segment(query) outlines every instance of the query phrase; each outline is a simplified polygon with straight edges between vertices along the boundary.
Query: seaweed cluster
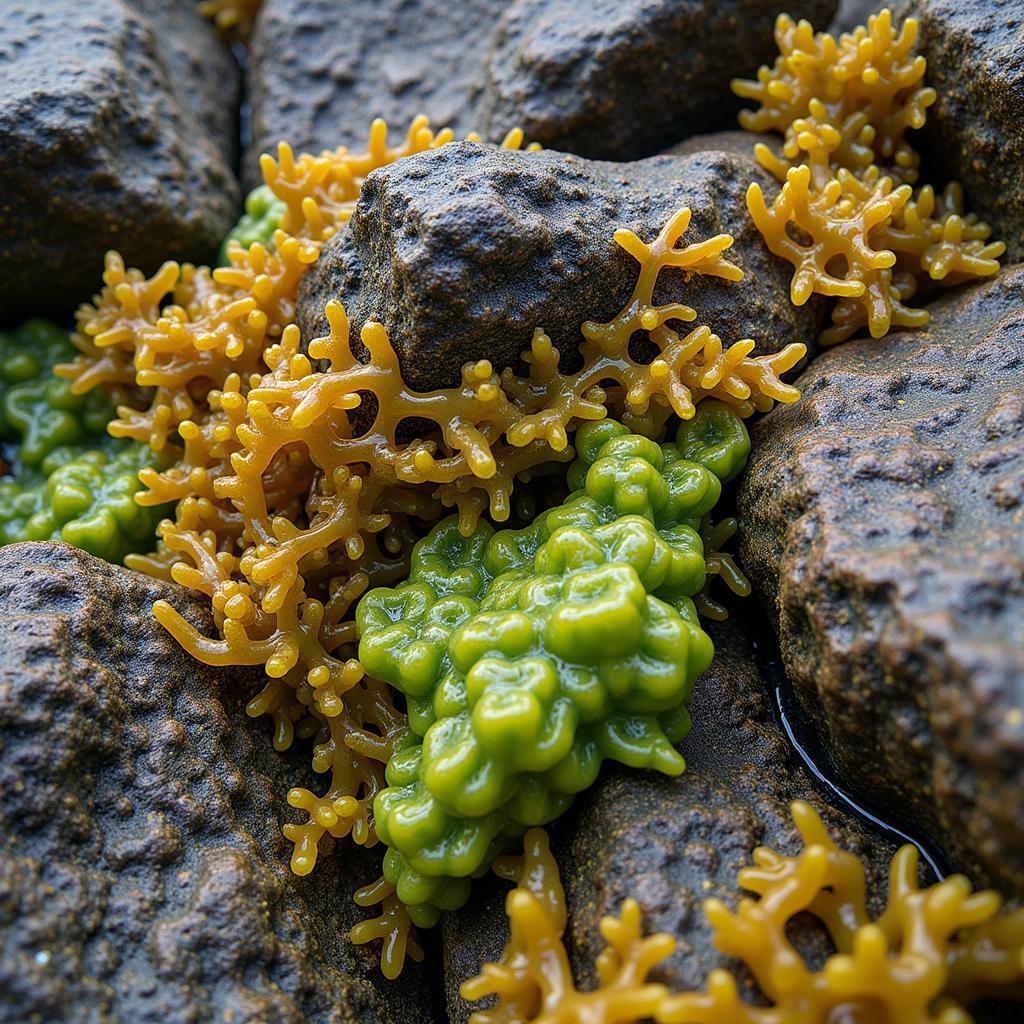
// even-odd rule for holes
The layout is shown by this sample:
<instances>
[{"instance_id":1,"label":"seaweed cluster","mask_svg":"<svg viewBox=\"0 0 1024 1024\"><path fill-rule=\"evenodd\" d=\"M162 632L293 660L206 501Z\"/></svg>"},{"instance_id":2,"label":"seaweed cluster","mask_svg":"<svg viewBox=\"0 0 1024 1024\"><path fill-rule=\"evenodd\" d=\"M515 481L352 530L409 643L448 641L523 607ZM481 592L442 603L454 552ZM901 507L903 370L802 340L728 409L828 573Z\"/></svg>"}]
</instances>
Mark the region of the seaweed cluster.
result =
<instances>
[{"instance_id":1,"label":"seaweed cluster","mask_svg":"<svg viewBox=\"0 0 1024 1024\"><path fill-rule=\"evenodd\" d=\"M74 394L68 383L53 377L53 367L74 353L63 328L42 320L31 320L10 331L0 333L0 525L0 545L23 540L63 540L110 561L121 561L129 552L148 551L154 543L157 521L168 509L141 508L134 499L141 489L137 473L153 463L153 454L145 445L115 440L105 434L113 408L106 393Z\"/></svg>"},{"instance_id":2,"label":"seaweed cluster","mask_svg":"<svg viewBox=\"0 0 1024 1024\"><path fill-rule=\"evenodd\" d=\"M330 335L304 343L293 321L298 284L326 241L350 217L364 178L377 166L448 143L451 131L433 133L419 117L400 146L388 147L384 122L374 122L367 151L295 155L285 143L260 162L267 190L249 203L248 248L233 240L226 245L228 265L212 269L168 262L149 278L108 254L102 293L77 313L76 360L57 369L79 395L98 387L125 395L109 432L147 444L165 463L142 473L144 506L175 505L174 518L161 522L156 552L128 559L129 566L203 592L210 598L219 636L203 637L166 602L155 606L157 618L194 656L211 665L263 665L269 680L248 710L273 716L276 746L286 748L296 736L315 739L314 766L332 777L323 797L298 788L288 798L309 820L287 827L296 872L311 871L324 835L376 843L371 806L385 784L384 765L409 739L404 716L395 709L390 689L367 676L355 655L354 603L368 587L392 583L406 576L413 544L454 507L462 535L471 535L483 514L507 521L514 484L572 459L569 437L579 423L613 414L635 432L658 437L673 414L687 420L705 399L714 398L745 416L799 396L779 378L804 355L801 344L758 358L750 340L727 346L707 327L676 330L698 314L683 304L654 305L652 292L666 267L739 280L742 272L721 256L733 241L726 235L683 246L690 211L681 209L650 244L623 228L614 238L641 266L635 290L616 319L581 325L582 370L563 375L550 339L538 328L526 354L527 376L500 372L484 359L465 365L459 385L423 394L408 388L384 327L371 321L361 331L366 358L353 353L344 308L336 301L326 307ZM384 913L394 919L385 953L409 933L395 896L387 894ZM709 566L736 589L745 585L727 556L709 553ZM642 363L630 354L630 339L639 332L649 339L657 358ZM368 392L377 399L370 423L350 417ZM709 544L722 544L734 526L729 521L706 533ZM523 136L513 131L502 145L518 149ZM699 598L707 612L720 611L712 600ZM279 217L268 245L262 238Z\"/></svg>"},{"instance_id":3,"label":"seaweed cluster","mask_svg":"<svg viewBox=\"0 0 1024 1024\"><path fill-rule=\"evenodd\" d=\"M377 832L387 847L383 872L417 925L432 926L442 910L456 909L468 896L470 882L511 838L560 816L577 794L593 784L605 759L677 776L686 765L674 746L690 729L685 705L697 676L709 666L714 650L692 603L707 581L701 531L727 482L742 470L751 444L741 417L722 402L706 402L680 426L674 442L659 444L608 419L583 424L576 433L577 459L567 473L574 492L523 529L496 532L482 519L467 537L455 516L441 522L414 550L409 578L395 588L370 591L358 604L359 659L367 672L406 694L410 728L417 739L399 750L387 764L387 786L373 803Z\"/></svg>"},{"instance_id":4,"label":"seaweed cluster","mask_svg":"<svg viewBox=\"0 0 1024 1024\"><path fill-rule=\"evenodd\" d=\"M768 1005L754 1005L742 999L736 978L726 969L713 971L705 993L671 993L666 986L647 981L650 971L672 954L675 941L665 933L642 939L637 904L627 899L619 917L605 917L600 927L609 944L596 963L600 986L584 993L576 989L562 936L566 921L564 893L542 830L528 832L522 861L499 861L498 873L519 883L505 902L512 934L499 964L485 964L479 976L464 983L460 992L468 1001L496 995L494 1008L473 1014L472 1024L585 1020L599 1024L624 1024L651 1019L663 1024L823 1024L835 1021L970 1024L969 1006L985 998L1024 999L1024 911L1002 912L1002 900L992 891L973 892L968 879L958 875L923 889L918 885L918 853L910 844L900 849L891 862L886 910L873 920L868 913L864 865L856 856L837 847L813 808L797 801L791 810L804 844L801 853L789 857L763 847L754 851L755 866L740 870L737 883L757 898L742 898L735 913L715 899L704 905L719 951L746 963ZM818 970L807 965L786 934L787 924L798 914L812 915L826 931L836 950Z\"/></svg>"},{"instance_id":5,"label":"seaweed cluster","mask_svg":"<svg viewBox=\"0 0 1024 1024\"><path fill-rule=\"evenodd\" d=\"M921 159L905 136L908 130L922 127L937 92L923 84L926 60L914 52L919 23L908 17L897 34L889 9L884 9L855 30L836 39L782 13L774 30L780 53L773 67L762 66L755 81L734 80L734 92L761 105L757 110L741 112L740 122L747 131L783 134L781 153L762 142L755 146L756 159L783 184L770 206L757 182L750 185L746 198L751 216L772 252L792 263L791 301L802 306L814 293L838 298L832 310L832 324L819 338L826 345L845 340L865 327L877 339L894 327L919 327L928 322L928 311L905 304L921 291L996 273L1005 244L990 241L991 227L964 211L962 190L953 182L938 194L929 184L915 188Z\"/></svg>"}]
</instances>

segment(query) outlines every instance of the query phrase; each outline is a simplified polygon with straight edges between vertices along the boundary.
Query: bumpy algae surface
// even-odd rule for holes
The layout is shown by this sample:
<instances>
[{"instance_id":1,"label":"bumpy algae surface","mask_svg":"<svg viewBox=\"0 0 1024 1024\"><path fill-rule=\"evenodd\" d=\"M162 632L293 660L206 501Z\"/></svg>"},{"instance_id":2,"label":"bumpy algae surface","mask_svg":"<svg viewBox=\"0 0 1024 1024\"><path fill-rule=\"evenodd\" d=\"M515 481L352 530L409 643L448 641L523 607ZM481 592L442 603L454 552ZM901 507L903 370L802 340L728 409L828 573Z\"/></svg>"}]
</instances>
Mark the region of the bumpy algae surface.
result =
<instances>
[{"instance_id":1,"label":"bumpy algae surface","mask_svg":"<svg viewBox=\"0 0 1024 1024\"><path fill-rule=\"evenodd\" d=\"M679 427L675 442L659 444L610 420L586 424L575 435L578 457L568 471L573 494L524 529L495 532L484 521L465 536L454 518L442 522L414 549L409 579L395 588L370 591L358 605L359 655L365 670L407 694L410 729L423 740L395 753L387 767L388 786L374 802L378 836L389 846L384 873L417 924L426 925L467 898L470 876L482 870L506 838L555 819L595 779L604 759L677 775L686 763L674 747L690 728L685 706L695 679L711 662L713 643L700 626L693 599L704 587L706 574L701 528L727 482L743 468L750 442L738 413L721 403L708 402Z\"/></svg>"},{"instance_id":2,"label":"bumpy algae surface","mask_svg":"<svg viewBox=\"0 0 1024 1024\"><path fill-rule=\"evenodd\" d=\"M43 320L31 320L8 332L0 333L0 439L3 443L5 476L0 480L0 545L23 540L62 540L111 561L121 561L129 552L147 550L154 542L156 524L162 509L140 507L134 498L141 490L138 473L155 462L153 454L144 446L108 438L105 427L115 410L103 392L75 395L69 383L53 376L53 366L74 354L65 330Z\"/></svg>"}]
</instances>

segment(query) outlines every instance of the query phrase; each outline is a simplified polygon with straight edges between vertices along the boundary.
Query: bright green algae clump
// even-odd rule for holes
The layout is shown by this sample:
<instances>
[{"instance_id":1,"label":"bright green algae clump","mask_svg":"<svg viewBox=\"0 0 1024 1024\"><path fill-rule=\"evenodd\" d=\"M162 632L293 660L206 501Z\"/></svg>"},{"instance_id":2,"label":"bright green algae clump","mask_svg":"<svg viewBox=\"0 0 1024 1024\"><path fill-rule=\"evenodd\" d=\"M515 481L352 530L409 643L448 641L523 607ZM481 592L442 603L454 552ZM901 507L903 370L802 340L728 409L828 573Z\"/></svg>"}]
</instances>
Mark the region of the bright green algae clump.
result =
<instances>
[{"instance_id":1,"label":"bright green algae clump","mask_svg":"<svg viewBox=\"0 0 1024 1024\"><path fill-rule=\"evenodd\" d=\"M268 185L262 185L250 191L245 200L245 212L224 239L220 252L219 260L222 265L230 264L227 253L229 243L236 240L247 250L253 243L258 242L268 249L273 249L273 237L287 208L285 203L274 195Z\"/></svg>"},{"instance_id":2,"label":"bright green algae clump","mask_svg":"<svg viewBox=\"0 0 1024 1024\"><path fill-rule=\"evenodd\" d=\"M388 847L383 870L416 924L427 927L467 898L470 878L484 870L507 838L554 819L595 779L605 758L674 775L684 771L684 760L674 747L689 731L686 704L696 677L710 665L714 647L699 623L692 598L705 584L704 552L699 530L727 482L741 470L750 447L741 418L721 403L707 402L680 428L675 443L658 444L609 420L583 425L576 435L578 457L568 475L573 494L524 530L494 532L485 522L463 537L454 517L442 522L414 549L410 578L396 588L370 591L358 605L359 655L366 670L407 694L410 726L420 741L396 753L387 766L387 786L373 804L378 834Z\"/></svg>"},{"instance_id":3,"label":"bright green algae clump","mask_svg":"<svg viewBox=\"0 0 1024 1024\"><path fill-rule=\"evenodd\" d=\"M106 426L115 413L107 399L97 391L84 395L72 395L69 382L56 378L51 370L58 363L72 360L75 352L64 330L44 320L31 320L8 332L0 332L0 435L5 463L0 481L0 545L23 540L62 540L111 561L121 561L128 552L151 550L154 543L155 526L167 509L139 507L134 495L142 489L137 474L154 460L151 451L141 444L107 437Z\"/></svg>"}]
</instances>

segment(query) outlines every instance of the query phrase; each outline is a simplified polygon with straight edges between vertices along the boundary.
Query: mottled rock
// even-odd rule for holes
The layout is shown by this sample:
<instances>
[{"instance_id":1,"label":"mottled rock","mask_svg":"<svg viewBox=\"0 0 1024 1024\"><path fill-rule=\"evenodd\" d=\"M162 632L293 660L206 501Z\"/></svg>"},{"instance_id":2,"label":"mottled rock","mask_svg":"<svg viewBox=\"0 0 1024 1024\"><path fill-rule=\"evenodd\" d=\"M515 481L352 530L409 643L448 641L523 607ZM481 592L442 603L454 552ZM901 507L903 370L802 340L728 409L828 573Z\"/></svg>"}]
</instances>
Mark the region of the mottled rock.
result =
<instances>
[{"instance_id":1,"label":"mottled rock","mask_svg":"<svg viewBox=\"0 0 1024 1024\"><path fill-rule=\"evenodd\" d=\"M482 101L483 122L491 136L518 126L543 145L596 159L629 160L652 155L688 135L732 126L741 104L729 91L730 79L751 74L775 56L772 28L780 7L776 0L626 0L515 0L499 22L488 62L486 86ZM819 26L827 24L836 8L836 0L793 0L786 9L795 17L806 17Z\"/></svg>"},{"instance_id":2,"label":"mottled rock","mask_svg":"<svg viewBox=\"0 0 1024 1024\"><path fill-rule=\"evenodd\" d=\"M801 403L772 413L754 427L751 458L738 495L743 562L775 621L787 672L823 737L842 779L943 843L955 862L979 884L992 883L1008 894L1024 895L1024 266L1007 267L992 281L950 294L933 305L928 329L847 343L819 357L796 383L804 391Z\"/></svg>"},{"instance_id":3,"label":"mottled rock","mask_svg":"<svg viewBox=\"0 0 1024 1024\"><path fill-rule=\"evenodd\" d=\"M0 320L11 321L31 313L61 314L99 289L105 251L116 247L130 263L152 272L164 259L209 260L235 218L240 192L232 170L239 78L234 60L189 0L169 5L158 1L98 0L86 4L72 0L6 0L2 5L4 29L0 44L0 180L4 181L0 210Z\"/></svg>"},{"instance_id":4,"label":"mottled rock","mask_svg":"<svg viewBox=\"0 0 1024 1024\"><path fill-rule=\"evenodd\" d=\"M646 931L665 931L677 938L677 950L653 976L677 989L703 988L710 969L737 966L714 949L701 903L714 896L734 906L737 898L736 871L751 863L751 850L762 843L793 854L802 848L787 807L796 798L813 803L841 845L864 857L876 910L894 845L867 830L852 814L827 805L816 792L774 716L771 691L738 622L711 627L717 653L710 669L698 680L690 706L694 726L680 748L688 759L686 772L676 779L619 768L608 770L550 830L566 890L569 918L566 938L578 983L595 985L594 958L604 945L597 924L604 914L617 913L627 896L639 900ZM466 1004L457 996L457 981L476 972L481 962L499 955L509 932L500 909L508 884L491 883L463 912L445 923L449 1016L454 1021L466 1020ZM814 963L829 952L818 928L804 918L795 919L789 931L798 948Z\"/></svg>"},{"instance_id":5,"label":"mottled rock","mask_svg":"<svg viewBox=\"0 0 1024 1024\"><path fill-rule=\"evenodd\" d=\"M928 59L927 82L939 92L937 101L928 111L928 122L918 135L928 179L954 178L964 185L968 207L992 224L995 236L1007 243L1007 261L1024 260L1024 19L1022 0L987 0L983 4L958 0L902 0L894 5L897 16L915 15L920 21L919 51Z\"/></svg>"},{"instance_id":6,"label":"mottled rock","mask_svg":"<svg viewBox=\"0 0 1024 1024\"><path fill-rule=\"evenodd\" d=\"M484 60L496 22L511 0L347 0L265 0L252 41L250 85L253 116L251 141L244 167L248 187L261 183L257 157L284 139L298 150L314 152L344 144L352 148L364 148L371 119L382 116L396 133L403 132L415 114L426 113L435 127L450 126L461 135L480 128L473 110L482 87Z\"/></svg>"},{"instance_id":7,"label":"mottled rock","mask_svg":"<svg viewBox=\"0 0 1024 1024\"><path fill-rule=\"evenodd\" d=\"M240 1024L340 1024L350 1022L419 1024L431 1020L429 988L423 971L414 969L398 983L384 983L376 967L376 950L352 947L347 931L361 915L348 894L380 871L376 858L347 844L322 858L312 876L299 880L287 869L290 846L280 833L288 786L307 783L308 749L278 755L271 749L268 724L249 721L243 708L260 681L242 670L209 669L192 661L149 616L151 602L171 589L61 544L19 544L0 550L0 1021L21 1024L195 1024L212 1021ZM199 625L202 605L174 587L173 600Z\"/></svg>"},{"instance_id":8,"label":"mottled rock","mask_svg":"<svg viewBox=\"0 0 1024 1024\"><path fill-rule=\"evenodd\" d=\"M563 354L563 366L576 367L583 320L609 321L630 298L639 264L613 241L614 229L625 225L650 242L677 207L690 205L694 215L683 244L726 231L736 239L727 256L747 273L742 284L668 270L662 274L657 301L684 301L728 343L752 336L761 352L774 352L790 341L811 341L820 323L823 308L817 301L797 309L789 300L789 267L771 256L747 213L744 196L751 179L772 191L776 186L749 156L730 149L712 149L684 156L661 156L627 164L595 162L551 151L533 153L499 150L472 143L455 143L396 162L369 175L349 226L329 241L300 288L298 319L306 339L327 332L324 305L331 297L343 300L356 332L367 319L380 320L388 330L408 382L418 388L455 385L463 362L487 357L498 367L510 366L529 345L534 328L542 325Z\"/></svg>"}]
</instances>

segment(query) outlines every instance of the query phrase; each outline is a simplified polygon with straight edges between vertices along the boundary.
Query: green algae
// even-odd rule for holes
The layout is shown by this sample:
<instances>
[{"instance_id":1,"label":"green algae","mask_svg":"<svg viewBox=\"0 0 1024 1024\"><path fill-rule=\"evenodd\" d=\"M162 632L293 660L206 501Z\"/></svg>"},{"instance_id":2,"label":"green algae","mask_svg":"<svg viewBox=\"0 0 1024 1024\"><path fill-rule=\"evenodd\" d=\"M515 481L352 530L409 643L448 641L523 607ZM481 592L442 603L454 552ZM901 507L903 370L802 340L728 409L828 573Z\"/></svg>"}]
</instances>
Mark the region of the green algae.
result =
<instances>
[{"instance_id":1,"label":"green algae","mask_svg":"<svg viewBox=\"0 0 1024 1024\"><path fill-rule=\"evenodd\" d=\"M714 646L702 629L692 600L706 582L701 526L719 499L723 483L740 472L749 451L749 437L739 416L721 403L706 402L670 443L658 444L608 420L582 426L576 436L577 458L568 475L575 492L524 530L495 531L485 523L463 537L454 517L441 522L414 550L409 580L394 588L373 590L358 604L359 657L366 670L406 694L411 729L422 740L397 752L387 766L387 785L373 805L378 835L388 847L383 869L415 923L426 926L467 899L470 878L481 873L509 839L559 816L596 778L605 759L677 776L686 764L675 747L690 727L686 706L696 677L710 665Z\"/></svg>"},{"instance_id":2,"label":"green algae","mask_svg":"<svg viewBox=\"0 0 1024 1024\"><path fill-rule=\"evenodd\" d=\"M63 540L107 560L119 562L130 552L150 550L154 546L156 525L167 508L144 508L135 503L135 494L142 489L137 473L153 463L153 453L144 445L107 436L106 425L116 414L108 399L98 390L84 395L73 395L69 382L53 376L54 365L70 360L75 354L66 332L56 325L36 318L0 335L0 442L3 446L3 474L0 478L0 545L25 540Z\"/></svg>"}]
</instances>

